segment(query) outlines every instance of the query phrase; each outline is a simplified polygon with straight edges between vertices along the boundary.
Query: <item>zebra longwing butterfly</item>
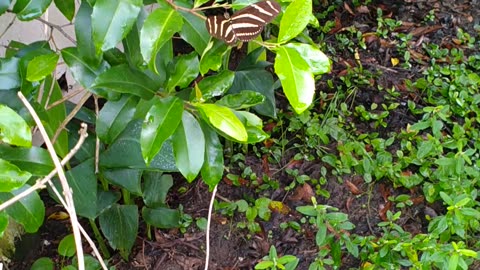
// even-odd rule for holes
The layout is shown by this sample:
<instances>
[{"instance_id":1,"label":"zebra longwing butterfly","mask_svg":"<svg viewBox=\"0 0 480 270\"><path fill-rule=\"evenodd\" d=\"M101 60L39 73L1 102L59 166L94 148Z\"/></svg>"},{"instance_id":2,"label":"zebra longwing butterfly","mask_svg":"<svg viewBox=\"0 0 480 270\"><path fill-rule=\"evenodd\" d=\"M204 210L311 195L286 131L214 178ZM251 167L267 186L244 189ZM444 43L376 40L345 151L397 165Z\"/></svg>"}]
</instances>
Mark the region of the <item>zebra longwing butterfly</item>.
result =
<instances>
[{"instance_id":1,"label":"zebra longwing butterfly","mask_svg":"<svg viewBox=\"0 0 480 270\"><path fill-rule=\"evenodd\" d=\"M206 21L206 26L209 33L214 37L223 41L229 45L233 45L238 41L247 42L252 40L260 34L266 24L270 23L279 13L281 9L280 5L275 0L268 0L256 3L236 12L229 18L219 15L208 17Z\"/></svg>"}]
</instances>

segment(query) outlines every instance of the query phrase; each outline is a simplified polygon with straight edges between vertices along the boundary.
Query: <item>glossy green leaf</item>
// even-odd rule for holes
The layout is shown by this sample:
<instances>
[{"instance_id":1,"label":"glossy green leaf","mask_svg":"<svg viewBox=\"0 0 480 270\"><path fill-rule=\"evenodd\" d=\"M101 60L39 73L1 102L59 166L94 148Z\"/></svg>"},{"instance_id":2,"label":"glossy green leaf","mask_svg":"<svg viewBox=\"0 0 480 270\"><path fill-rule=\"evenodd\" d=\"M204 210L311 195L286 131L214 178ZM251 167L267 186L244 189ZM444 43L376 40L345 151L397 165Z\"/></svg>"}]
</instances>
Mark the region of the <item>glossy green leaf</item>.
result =
<instances>
[{"instance_id":1,"label":"glossy green leaf","mask_svg":"<svg viewBox=\"0 0 480 270\"><path fill-rule=\"evenodd\" d=\"M195 0L194 2L194 6L195 8L199 7L204 4L210 1L208 0Z\"/></svg>"},{"instance_id":2,"label":"glossy green leaf","mask_svg":"<svg viewBox=\"0 0 480 270\"><path fill-rule=\"evenodd\" d=\"M0 192L9 192L22 186L28 181L31 176L30 172L23 171L13 164L5 160L0 159Z\"/></svg>"},{"instance_id":3,"label":"glossy green leaf","mask_svg":"<svg viewBox=\"0 0 480 270\"><path fill-rule=\"evenodd\" d=\"M140 135L143 120L133 120L128 125L120 136L111 144L107 150L100 154L100 166L108 168L129 168L146 169L168 171L178 171L176 167L171 143L167 140L163 145L158 154L152 160L149 167L147 167L141 154L140 141Z\"/></svg>"},{"instance_id":4,"label":"glossy green leaf","mask_svg":"<svg viewBox=\"0 0 480 270\"><path fill-rule=\"evenodd\" d=\"M173 148L176 164L181 173L189 182L193 181L200 171L204 162L205 144L205 140L203 132L197 120L191 114L183 110L182 121L173 134L172 137Z\"/></svg>"},{"instance_id":5,"label":"glossy green leaf","mask_svg":"<svg viewBox=\"0 0 480 270\"><path fill-rule=\"evenodd\" d=\"M123 259L128 260L128 256L132 247L133 247L138 231L138 221L139 217L138 210L136 205L121 205L115 204L103 212L99 217L99 222L101 230L113 249L118 249Z\"/></svg>"},{"instance_id":6,"label":"glossy green leaf","mask_svg":"<svg viewBox=\"0 0 480 270\"><path fill-rule=\"evenodd\" d=\"M182 28L179 33L181 38L191 45L200 56L203 53L209 41L210 36L205 26L205 21L199 17L192 14L184 11L180 11L180 13L184 19L184 23Z\"/></svg>"},{"instance_id":7,"label":"glossy green leaf","mask_svg":"<svg viewBox=\"0 0 480 270\"><path fill-rule=\"evenodd\" d=\"M58 249L58 254L64 257L72 257L76 252L74 236L73 234L70 234L66 236L60 241L57 251Z\"/></svg>"},{"instance_id":8,"label":"glossy green leaf","mask_svg":"<svg viewBox=\"0 0 480 270\"><path fill-rule=\"evenodd\" d=\"M223 148L221 143L217 134L208 124L203 121L199 121L205 136L205 159L201 171L202 180L208 185L210 190L211 190L219 183L222 178L224 170L224 159Z\"/></svg>"},{"instance_id":9,"label":"glossy green leaf","mask_svg":"<svg viewBox=\"0 0 480 270\"><path fill-rule=\"evenodd\" d=\"M9 144L18 146L31 147L32 143L32 137L30 128L27 124L24 119L19 116L15 111L4 105L0 105L0 140L4 142Z\"/></svg>"},{"instance_id":10,"label":"glossy green leaf","mask_svg":"<svg viewBox=\"0 0 480 270\"><path fill-rule=\"evenodd\" d=\"M73 77L84 87L88 89L94 82L98 75L105 71L107 68L106 62L103 62L99 67L95 67L86 62L80 55L76 48L66 48L61 51L62 57L72 73ZM98 95L104 97L108 99L118 99L121 94L114 92L110 92L103 89L95 89L93 92Z\"/></svg>"},{"instance_id":11,"label":"glossy green leaf","mask_svg":"<svg viewBox=\"0 0 480 270\"><path fill-rule=\"evenodd\" d=\"M101 63L101 52L97 55L93 41L92 28L92 15L93 9L86 1L82 1L76 16L74 24L75 28L75 34L77 43L78 57L95 68Z\"/></svg>"},{"instance_id":12,"label":"glossy green leaf","mask_svg":"<svg viewBox=\"0 0 480 270\"><path fill-rule=\"evenodd\" d=\"M131 193L137 195L142 195L141 186L141 182L142 170L136 169L125 169L110 169L103 171L103 176L111 183L117 186L119 186L127 190Z\"/></svg>"},{"instance_id":13,"label":"glossy green leaf","mask_svg":"<svg viewBox=\"0 0 480 270\"><path fill-rule=\"evenodd\" d=\"M27 196L5 209L6 213L16 221L24 226L26 232L31 233L37 232L40 227L43 223L45 214L45 208L42 200L39 195L35 191ZM0 192L0 204L16 196L31 187L27 184L20 188L9 192Z\"/></svg>"},{"instance_id":14,"label":"glossy green leaf","mask_svg":"<svg viewBox=\"0 0 480 270\"><path fill-rule=\"evenodd\" d=\"M164 229L177 228L180 226L181 216L180 211L173 209L165 208L161 207L153 209L145 207L142 210L142 216L146 223L155 227Z\"/></svg>"},{"instance_id":15,"label":"glossy green leaf","mask_svg":"<svg viewBox=\"0 0 480 270\"><path fill-rule=\"evenodd\" d=\"M239 93L244 90L251 90L257 92L265 97L265 101L261 104L254 106L253 109L259 114L273 118L276 118L276 106L275 102L274 89L273 87L274 83L273 78L271 74L265 70L261 69L252 69L250 70L244 70L235 72L235 78L233 83L228 93Z\"/></svg>"},{"instance_id":16,"label":"glossy green leaf","mask_svg":"<svg viewBox=\"0 0 480 270\"><path fill-rule=\"evenodd\" d=\"M0 212L0 237L3 238L5 232L9 224L9 217L4 211Z\"/></svg>"},{"instance_id":17,"label":"glossy green leaf","mask_svg":"<svg viewBox=\"0 0 480 270\"><path fill-rule=\"evenodd\" d=\"M142 9L139 16L138 16L136 24L134 24L131 30L126 37L122 40L122 44L125 52L125 55L129 64L134 67L139 67L143 65L143 57L140 50L140 32L141 24L143 23L142 19L144 19L143 16L145 14L145 10Z\"/></svg>"},{"instance_id":18,"label":"glossy green leaf","mask_svg":"<svg viewBox=\"0 0 480 270\"><path fill-rule=\"evenodd\" d=\"M18 71L18 67L20 60L19 58L13 57L11 58L0 58L0 90L7 90L14 89L20 87L21 82Z\"/></svg>"},{"instance_id":19,"label":"glossy green leaf","mask_svg":"<svg viewBox=\"0 0 480 270\"><path fill-rule=\"evenodd\" d=\"M100 154L100 166L110 168L145 168L146 166L143 158L141 154L140 144L139 139L141 128L141 121L136 121L130 122L122 133L104 152ZM128 156L128 159L124 158Z\"/></svg>"},{"instance_id":20,"label":"glossy green leaf","mask_svg":"<svg viewBox=\"0 0 480 270\"><path fill-rule=\"evenodd\" d=\"M12 10L13 12L17 14L17 18L20 20L25 21L31 20L39 17L43 14L50 4L52 0L17 0Z\"/></svg>"},{"instance_id":21,"label":"glossy green leaf","mask_svg":"<svg viewBox=\"0 0 480 270\"><path fill-rule=\"evenodd\" d=\"M94 159L92 158L67 171L66 174L67 181L74 195L73 198L77 215L92 219L96 217L97 186L97 180L94 167ZM58 179L53 182L58 190L63 190ZM52 196L56 199L56 194Z\"/></svg>"},{"instance_id":22,"label":"glossy green leaf","mask_svg":"<svg viewBox=\"0 0 480 270\"><path fill-rule=\"evenodd\" d=\"M104 52L103 57L106 62L111 66L115 66L127 64L127 59L124 53L119 48L115 47Z\"/></svg>"},{"instance_id":23,"label":"glossy green leaf","mask_svg":"<svg viewBox=\"0 0 480 270\"><path fill-rule=\"evenodd\" d=\"M173 71L169 72L170 76L167 82L167 88L169 92L175 91L175 87L186 88L198 75L199 65L199 61L196 53L192 51L192 53L185 55L178 56L174 61Z\"/></svg>"},{"instance_id":24,"label":"glossy green leaf","mask_svg":"<svg viewBox=\"0 0 480 270\"><path fill-rule=\"evenodd\" d=\"M85 255L84 259L85 263L85 269L88 270L98 270L102 269L102 267L97 259L89 255ZM74 256L72 260L72 265L69 265L73 267L74 268L70 270L75 270L79 269L78 265L77 256ZM66 269L62 268L61 270L69 270L71 269ZM112 270L114 269L109 269Z\"/></svg>"},{"instance_id":25,"label":"glossy green leaf","mask_svg":"<svg viewBox=\"0 0 480 270\"><path fill-rule=\"evenodd\" d=\"M171 175L167 174L163 174L160 172L146 172L143 177L144 179L143 196L143 200L146 206L152 208L162 207L166 206L166 200L167 194L169 190L173 185L173 179Z\"/></svg>"},{"instance_id":26,"label":"glossy green leaf","mask_svg":"<svg viewBox=\"0 0 480 270\"><path fill-rule=\"evenodd\" d=\"M331 64L327 56L321 51L316 47L309 44L297 43L289 43L283 46L286 47L296 50L299 54L303 58L310 68L311 72L316 75L318 74L322 74L330 72L331 68Z\"/></svg>"},{"instance_id":27,"label":"glossy green leaf","mask_svg":"<svg viewBox=\"0 0 480 270\"><path fill-rule=\"evenodd\" d=\"M179 99L173 96L171 97L163 98L154 103L147 114L144 122L142 126L142 130L140 139L142 154L147 164L149 164L155 155L157 155L163 144L174 132L181 121L183 110L183 102Z\"/></svg>"},{"instance_id":28,"label":"glossy green leaf","mask_svg":"<svg viewBox=\"0 0 480 270\"><path fill-rule=\"evenodd\" d=\"M207 77L198 83L198 88L201 90L203 99L207 100L213 97L224 95L225 92L231 87L235 77L235 73L228 70L224 70L219 73L215 75Z\"/></svg>"},{"instance_id":29,"label":"glossy green leaf","mask_svg":"<svg viewBox=\"0 0 480 270\"><path fill-rule=\"evenodd\" d=\"M141 0L97 0L93 8L92 17L93 40L97 51L105 51L115 47L128 33L134 24L143 4Z\"/></svg>"},{"instance_id":30,"label":"glossy green leaf","mask_svg":"<svg viewBox=\"0 0 480 270\"><path fill-rule=\"evenodd\" d=\"M201 57L200 62L200 72L202 75L206 74L209 70L218 71L222 65L222 62L225 55L229 50L228 46L224 42L217 39L212 39L207 45Z\"/></svg>"},{"instance_id":31,"label":"glossy green leaf","mask_svg":"<svg viewBox=\"0 0 480 270\"><path fill-rule=\"evenodd\" d=\"M275 72L279 78L282 84L283 90L291 106L292 106L296 113L301 114L312 104L315 91L315 85L314 78L309 66L300 54L295 50L289 47L282 46L278 48L274 66Z\"/></svg>"},{"instance_id":32,"label":"glossy green leaf","mask_svg":"<svg viewBox=\"0 0 480 270\"><path fill-rule=\"evenodd\" d=\"M269 135L263 131L263 121L259 117L252 113L245 111L235 111L235 115L241 120L246 129L248 135L248 139L247 142L253 144L253 143L257 143L263 141L268 138L269 138Z\"/></svg>"},{"instance_id":33,"label":"glossy green leaf","mask_svg":"<svg viewBox=\"0 0 480 270\"><path fill-rule=\"evenodd\" d=\"M111 190L107 191L99 190L97 192L97 203L96 216L98 216L103 213L103 212L121 199L121 193L118 191Z\"/></svg>"},{"instance_id":34,"label":"glossy green leaf","mask_svg":"<svg viewBox=\"0 0 480 270\"><path fill-rule=\"evenodd\" d=\"M183 20L180 14L175 10L169 6L164 6L166 7L158 8L151 13L150 14L145 21L142 29L140 33L140 45L142 54L146 62L148 62L151 69L156 71L155 62L157 53L164 44L173 37L174 34L182 29L183 24Z\"/></svg>"},{"instance_id":35,"label":"glossy green leaf","mask_svg":"<svg viewBox=\"0 0 480 270\"><path fill-rule=\"evenodd\" d=\"M34 58L28 63L26 80L31 81L39 81L43 79L50 74L55 70L59 57L60 56L54 53L50 53L52 54L41 55Z\"/></svg>"},{"instance_id":36,"label":"glossy green leaf","mask_svg":"<svg viewBox=\"0 0 480 270\"><path fill-rule=\"evenodd\" d=\"M108 101L103 107L100 111L97 121L96 128L96 133L99 138L105 143L110 144L118 137L128 124L132 120L134 116L139 98L135 96L131 95L123 95L122 98L116 101Z\"/></svg>"},{"instance_id":37,"label":"glossy green leaf","mask_svg":"<svg viewBox=\"0 0 480 270\"><path fill-rule=\"evenodd\" d=\"M281 19L279 32L278 39L278 43L284 43L295 37L301 33L305 28L309 22L312 11L312 0L293 0L290 4L286 9Z\"/></svg>"},{"instance_id":38,"label":"glossy green leaf","mask_svg":"<svg viewBox=\"0 0 480 270\"><path fill-rule=\"evenodd\" d=\"M12 1L13 0L0 0L0 15L2 15L9 7Z\"/></svg>"},{"instance_id":39,"label":"glossy green leaf","mask_svg":"<svg viewBox=\"0 0 480 270\"><path fill-rule=\"evenodd\" d=\"M262 70L267 67L272 65L272 63L265 61L266 56L265 57L264 59L263 55L265 54L266 55L265 50L265 48L261 46L248 53L247 57L243 58L238 65L236 69L237 71L256 70ZM249 42L248 44L254 44L253 42Z\"/></svg>"},{"instance_id":40,"label":"glossy green leaf","mask_svg":"<svg viewBox=\"0 0 480 270\"><path fill-rule=\"evenodd\" d=\"M54 270L54 264L53 260L47 257L43 257L38 259L32 264L30 270Z\"/></svg>"},{"instance_id":41,"label":"glossy green leaf","mask_svg":"<svg viewBox=\"0 0 480 270\"><path fill-rule=\"evenodd\" d=\"M60 11L67 19L67 20L72 21L75 14L75 0L54 0L54 2L56 6Z\"/></svg>"},{"instance_id":42,"label":"glossy green leaf","mask_svg":"<svg viewBox=\"0 0 480 270\"><path fill-rule=\"evenodd\" d=\"M21 89L22 93L26 96L30 96L34 92L38 91L40 87L40 83L35 81L33 82L27 80L27 72L29 63L36 57L39 56L54 53L50 49L41 47L39 48L28 48L31 46L27 46L29 47L24 48L25 54L20 58L19 68L19 72L21 80Z\"/></svg>"},{"instance_id":43,"label":"glossy green leaf","mask_svg":"<svg viewBox=\"0 0 480 270\"><path fill-rule=\"evenodd\" d=\"M54 165L48 152L46 149L38 147L22 148L24 147L14 147L4 144L0 144L0 157L3 159L8 161L17 166L20 170L27 171L36 176L44 176L51 172L54 168Z\"/></svg>"},{"instance_id":44,"label":"glossy green leaf","mask_svg":"<svg viewBox=\"0 0 480 270\"><path fill-rule=\"evenodd\" d=\"M43 122L46 129L48 135L52 138L56 132L58 128L62 128L62 130L54 143L54 148L57 154L61 157L65 157L69 150L68 132L61 126L67 115L66 110L65 103L62 102L54 107L46 111L46 116L49 118L40 118ZM59 86L57 81L52 76L48 76L44 82L44 87L45 91L43 91L42 99L40 103L43 107L47 107L51 104L58 101L63 99L62 91Z\"/></svg>"},{"instance_id":45,"label":"glossy green leaf","mask_svg":"<svg viewBox=\"0 0 480 270\"><path fill-rule=\"evenodd\" d=\"M240 142L246 142L248 138L248 135L243 124L232 111L232 110L226 107L221 106L214 104L196 104L197 109L201 112L203 117L214 127L224 133L228 136Z\"/></svg>"},{"instance_id":46,"label":"glossy green leaf","mask_svg":"<svg viewBox=\"0 0 480 270\"><path fill-rule=\"evenodd\" d=\"M93 89L105 89L120 93L125 93L138 96L144 99L151 99L159 89L160 85L144 73L138 70L131 68L127 65L118 65L120 66L115 66L107 70L98 76L91 87Z\"/></svg>"},{"instance_id":47,"label":"glossy green leaf","mask_svg":"<svg viewBox=\"0 0 480 270\"><path fill-rule=\"evenodd\" d=\"M265 101L265 97L261 94L257 92L248 90L244 90L239 93L235 94L229 94L224 96L219 100L215 104L223 106L236 110L238 110L247 108L261 104Z\"/></svg>"},{"instance_id":48,"label":"glossy green leaf","mask_svg":"<svg viewBox=\"0 0 480 270\"><path fill-rule=\"evenodd\" d=\"M177 172L179 171L177 167L176 168L176 164L173 152L173 147L171 139L167 139L169 140L165 141L160 151L154 158L147 169L158 170L160 170L164 172Z\"/></svg>"}]
</instances>

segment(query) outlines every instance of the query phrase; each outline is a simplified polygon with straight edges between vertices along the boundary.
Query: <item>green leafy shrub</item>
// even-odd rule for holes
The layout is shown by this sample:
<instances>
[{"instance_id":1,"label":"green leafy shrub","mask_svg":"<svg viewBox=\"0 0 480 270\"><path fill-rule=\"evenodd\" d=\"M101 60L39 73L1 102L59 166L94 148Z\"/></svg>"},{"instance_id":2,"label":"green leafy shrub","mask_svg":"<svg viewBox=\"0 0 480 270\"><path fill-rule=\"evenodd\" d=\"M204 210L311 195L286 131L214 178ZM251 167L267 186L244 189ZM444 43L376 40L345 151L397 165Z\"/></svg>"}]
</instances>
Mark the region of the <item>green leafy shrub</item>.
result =
<instances>
[{"instance_id":1,"label":"green leafy shrub","mask_svg":"<svg viewBox=\"0 0 480 270\"><path fill-rule=\"evenodd\" d=\"M330 71L330 62L317 46L294 41L312 19L312 0L298 0L282 3L282 13L272 26L272 35L268 42L258 41L248 49L248 56L241 61L235 70L229 70L229 58L233 49L220 40L212 39L206 30L203 11L199 7L205 1L158 1L150 14L146 12L146 6L154 1L128 0L83 0L79 5L74 1L55 1L56 5L68 21L74 21L76 46L54 51L46 40L24 45L14 40L9 44L5 57L0 59L0 101L3 109L12 108L28 121L28 126L5 120L18 118L0 117L3 133L16 129L13 137L8 134L1 135L2 141L21 148L13 148L5 144L1 145L1 162L3 170L17 175L2 179L0 199L4 201L25 189L36 179L47 175L54 168L45 149L31 146L29 141L18 135L27 136L33 123L16 96L18 90L32 103L54 144L57 155L63 159L71 149L77 138L78 124L67 120L75 118L95 127L95 136L90 136L67 166L66 176L74 195L74 202L78 215L90 220L94 230L98 231L96 220L111 247L118 250L126 260L137 236L140 217L150 226L161 228L179 227L182 221L180 211L169 207L164 199L172 184L171 172L180 172L189 183L199 176L211 189L222 179L224 167L222 139L243 143L256 143L268 137L257 114L275 118L274 77L264 69L271 64L265 61L265 48L275 55L274 71L278 77L293 110L300 113L306 110L312 102L315 89L314 76ZM62 60L78 83L86 90L83 102L91 95L104 99L105 104L96 115L87 108L74 108L67 102L51 105L62 100L62 92L52 73ZM18 0L8 12L14 13L20 20L28 21L40 17L52 1L39 1L33 6L28 0ZM43 205L35 193L30 198L38 201L36 211L8 208L6 214L19 221L26 221L20 214L35 213L34 224L24 224L28 232L36 231L43 222ZM182 54L178 49L179 40L194 49ZM232 7L241 7L247 4L243 1L234 1ZM141 209L134 203L140 201L144 205ZM96 148L100 152L98 159L94 156ZM7 11L2 5L0 15ZM95 147L95 137L99 139L99 144Z\"/></svg>"}]
</instances>

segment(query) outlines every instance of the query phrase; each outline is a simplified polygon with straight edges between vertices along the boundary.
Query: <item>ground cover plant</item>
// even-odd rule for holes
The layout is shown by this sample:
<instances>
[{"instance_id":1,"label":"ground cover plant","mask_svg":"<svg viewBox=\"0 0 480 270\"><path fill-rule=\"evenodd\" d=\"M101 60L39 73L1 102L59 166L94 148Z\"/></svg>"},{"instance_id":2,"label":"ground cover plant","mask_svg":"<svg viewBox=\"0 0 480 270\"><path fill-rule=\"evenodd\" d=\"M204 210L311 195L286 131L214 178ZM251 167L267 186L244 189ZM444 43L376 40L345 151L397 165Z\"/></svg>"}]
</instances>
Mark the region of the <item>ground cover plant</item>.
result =
<instances>
[{"instance_id":1,"label":"ground cover plant","mask_svg":"<svg viewBox=\"0 0 480 270\"><path fill-rule=\"evenodd\" d=\"M23 198L0 212L2 238L10 234L6 225L20 224L28 234L43 231L53 244L39 252L24 252L18 243L15 259L8 265L15 269L130 269L134 268L185 269L207 269L474 269L479 266L478 240L480 211L478 203L479 149L480 55L478 51L478 6L460 1L417 3L381 1L279 1L282 11L256 40L237 48L209 35L204 19L228 7L241 10L254 2L246 1L219 4L203 1L157 1L107 0L73 1L17 1L0 5L0 14L14 14L18 20L35 20L53 3L75 27L75 47L58 48L44 40L27 45L11 40L0 63L0 119L2 179L1 202ZM63 100L60 84L52 75L57 66L64 64L85 91L78 106ZM47 146L32 146L31 131L39 128ZM96 244L80 241L78 219ZM30 251L42 245L40 238L34 238ZM62 28L44 21L55 32ZM89 98L94 106L84 105Z\"/></svg>"}]
</instances>

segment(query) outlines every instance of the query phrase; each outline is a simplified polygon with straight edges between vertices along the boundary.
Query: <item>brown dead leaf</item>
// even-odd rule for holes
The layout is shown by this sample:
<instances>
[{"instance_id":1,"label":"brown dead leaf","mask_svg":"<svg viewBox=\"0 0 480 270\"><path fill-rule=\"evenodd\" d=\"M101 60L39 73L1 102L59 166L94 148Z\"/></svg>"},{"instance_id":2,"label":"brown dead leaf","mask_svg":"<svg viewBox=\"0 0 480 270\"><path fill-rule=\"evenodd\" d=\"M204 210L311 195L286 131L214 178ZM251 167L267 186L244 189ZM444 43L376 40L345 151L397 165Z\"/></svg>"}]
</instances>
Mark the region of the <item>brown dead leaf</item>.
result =
<instances>
[{"instance_id":1,"label":"brown dead leaf","mask_svg":"<svg viewBox=\"0 0 480 270\"><path fill-rule=\"evenodd\" d=\"M362 192L357 186L348 180L347 180L344 182L347 187L352 194L357 195L361 194Z\"/></svg>"},{"instance_id":2,"label":"brown dead leaf","mask_svg":"<svg viewBox=\"0 0 480 270\"><path fill-rule=\"evenodd\" d=\"M391 201L388 201L384 206L380 205L379 214L380 219L383 221L387 221L387 217L386 214L388 210L390 210L393 204Z\"/></svg>"},{"instance_id":3,"label":"brown dead leaf","mask_svg":"<svg viewBox=\"0 0 480 270\"><path fill-rule=\"evenodd\" d=\"M288 206L283 203L279 201L271 201L269 204L269 208L272 212L279 213L285 215L287 215L291 210Z\"/></svg>"},{"instance_id":4,"label":"brown dead leaf","mask_svg":"<svg viewBox=\"0 0 480 270\"><path fill-rule=\"evenodd\" d=\"M354 200L354 197L348 197L346 202L346 206L347 212L350 212L350 209L352 204Z\"/></svg>"},{"instance_id":5,"label":"brown dead leaf","mask_svg":"<svg viewBox=\"0 0 480 270\"><path fill-rule=\"evenodd\" d=\"M303 162L302 160L297 160L293 159L291 160L290 160L288 164L287 163L286 168L291 169L297 168L304 163Z\"/></svg>"},{"instance_id":6,"label":"brown dead leaf","mask_svg":"<svg viewBox=\"0 0 480 270\"><path fill-rule=\"evenodd\" d=\"M270 149L273 144L274 146L274 142L273 139L268 139L263 142L264 146L268 149L269 147Z\"/></svg>"},{"instance_id":7,"label":"brown dead leaf","mask_svg":"<svg viewBox=\"0 0 480 270\"><path fill-rule=\"evenodd\" d=\"M215 222L217 222L219 224L224 225L228 223L228 219L226 217L222 216L215 216L214 218Z\"/></svg>"},{"instance_id":8,"label":"brown dead leaf","mask_svg":"<svg viewBox=\"0 0 480 270\"><path fill-rule=\"evenodd\" d=\"M436 31L443 28L441 25L434 25L432 26L423 26L415 28L409 33L415 37L422 36Z\"/></svg>"},{"instance_id":9,"label":"brown dead leaf","mask_svg":"<svg viewBox=\"0 0 480 270\"><path fill-rule=\"evenodd\" d=\"M412 198L411 200L415 206L416 205L423 203L425 199L424 196L417 196L419 197Z\"/></svg>"},{"instance_id":10,"label":"brown dead leaf","mask_svg":"<svg viewBox=\"0 0 480 270\"><path fill-rule=\"evenodd\" d=\"M334 34L336 33L342 29L342 25L340 15L336 13L335 14L335 25L329 32L329 34Z\"/></svg>"},{"instance_id":11,"label":"brown dead leaf","mask_svg":"<svg viewBox=\"0 0 480 270\"><path fill-rule=\"evenodd\" d=\"M48 216L47 220L65 220L69 218L69 214L63 211L57 211Z\"/></svg>"},{"instance_id":12,"label":"brown dead leaf","mask_svg":"<svg viewBox=\"0 0 480 270\"><path fill-rule=\"evenodd\" d=\"M270 168L269 166L268 157L267 155L263 155L262 158L262 169L264 173L265 174L269 176L270 178L271 174Z\"/></svg>"},{"instance_id":13,"label":"brown dead leaf","mask_svg":"<svg viewBox=\"0 0 480 270\"><path fill-rule=\"evenodd\" d=\"M271 122L266 124L265 124L263 128L264 131L267 132L271 132L273 129L274 128L276 127L277 123Z\"/></svg>"},{"instance_id":14,"label":"brown dead leaf","mask_svg":"<svg viewBox=\"0 0 480 270\"><path fill-rule=\"evenodd\" d=\"M384 198L384 202L389 202L388 198L392 195L391 194L390 188L387 188L384 184L380 184L379 187L380 195L381 193L383 200Z\"/></svg>"},{"instance_id":15,"label":"brown dead leaf","mask_svg":"<svg viewBox=\"0 0 480 270\"><path fill-rule=\"evenodd\" d=\"M344 3L344 7L347 12L354 16L355 14L349 5L345 2Z\"/></svg>"},{"instance_id":16,"label":"brown dead leaf","mask_svg":"<svg viewBox=\"0 0 480 270\"><path fill-rule=\"evenodd\" d=\"M367 6L363 5L359 6L356 10L358 13L363 14L369 14L370 12L369 8Z\"/></svg>"},{"instance_id":17,"label":"brown dead leaf","mask_svg":"<svg viewBox=\"0 0 480 270\"><path fill-rule=\"evenodd\" d=\"M377 41L379 38L376 33L372 32L367 32L362 35L362 36L365 40L366 43L371 43Z\"/></svg>"},{"instance_id":18,"label":"brown dead leaf","mask_svg":"<svg viewBox=\"0 0 480 270\"><path fill-rule=\"evenodd\" d=\"M309 184L305 184L301 186L299 186L297 187L294 192L293 195L291 195L289 199L292 201L303 201L309 203L311 202L311 197L315 196L315 194L313 190Z\"/></svg>"}]
</instances>

